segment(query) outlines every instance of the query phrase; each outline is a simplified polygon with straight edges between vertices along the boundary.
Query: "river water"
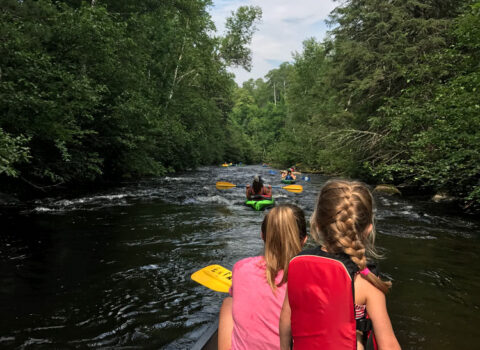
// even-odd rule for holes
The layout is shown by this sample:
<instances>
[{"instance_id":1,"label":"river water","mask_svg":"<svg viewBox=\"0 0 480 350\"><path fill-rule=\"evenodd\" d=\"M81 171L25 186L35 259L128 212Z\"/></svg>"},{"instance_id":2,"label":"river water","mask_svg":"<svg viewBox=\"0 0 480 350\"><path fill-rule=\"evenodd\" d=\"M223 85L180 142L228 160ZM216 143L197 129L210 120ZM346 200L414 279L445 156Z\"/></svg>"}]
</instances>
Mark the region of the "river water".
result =
<instances>
[{"instance_id":1,"label":"river water","mask_svg":"<svg viewBox=\"0 0 480 350\"><path fill-rule=\"evenodd\" d=\"M280 185L279 175L270 174L276 170L259 166L226 167L204 167L192 172L145 181L74 198L51 198L33 203L19 213L1 212L0 257L0 348L10 349L95 348L141 349L188 349L215 319L223 295L209 290L191 281L190 274L203 267L215 263L231 268L236 260L261 253L260 225L264 215L243 205L244 191L241 187L221 192L215 188L215 181L227 181L240 185L250 182L254 174L261 174L268 184ZM480 323L480 227L478 219L462 217L449 212L447 208L424 201L377 195L377 245L386 257L381 263L381 269L393 282L393 289L386 300L394 329L403 349L477 349ZM327 178L312 174L310 182L300 181L304 188L303 194L296 194L280 189L273 191L277 203L294 203L303 208L308 216L312 213L318 191Z\"/></svg>"}]
</instances>

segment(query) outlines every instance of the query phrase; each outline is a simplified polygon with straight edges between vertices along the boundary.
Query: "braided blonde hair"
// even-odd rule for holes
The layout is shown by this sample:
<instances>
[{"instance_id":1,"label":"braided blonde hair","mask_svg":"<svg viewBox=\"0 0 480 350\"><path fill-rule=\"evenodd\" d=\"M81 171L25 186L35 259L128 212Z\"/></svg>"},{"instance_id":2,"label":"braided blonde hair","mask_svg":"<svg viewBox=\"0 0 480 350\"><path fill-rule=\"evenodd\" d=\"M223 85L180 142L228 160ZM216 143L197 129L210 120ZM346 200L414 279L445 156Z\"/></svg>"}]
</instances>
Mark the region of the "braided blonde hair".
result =
<instances>
[{"instance_id":1,"label":"braided blonde hair","mask_svg":"<svg viewBox=\"0 0 480 350\"><path fill-rule=\"evenodd\" d=\"M338 180L326 182L321 190L316 207L311 219L311 235L319 244L324 245L328 252L336 254L343 252L349 256L361 271L367 267L367 255L371 257L379 257L374 248L375 233L373 229L369 231L373 224L373 198L368 188L363 183ZM374 274L370 272L365 278L384 293L388 292L392 282L383 281Z\"/></svg>"}]
</instances>

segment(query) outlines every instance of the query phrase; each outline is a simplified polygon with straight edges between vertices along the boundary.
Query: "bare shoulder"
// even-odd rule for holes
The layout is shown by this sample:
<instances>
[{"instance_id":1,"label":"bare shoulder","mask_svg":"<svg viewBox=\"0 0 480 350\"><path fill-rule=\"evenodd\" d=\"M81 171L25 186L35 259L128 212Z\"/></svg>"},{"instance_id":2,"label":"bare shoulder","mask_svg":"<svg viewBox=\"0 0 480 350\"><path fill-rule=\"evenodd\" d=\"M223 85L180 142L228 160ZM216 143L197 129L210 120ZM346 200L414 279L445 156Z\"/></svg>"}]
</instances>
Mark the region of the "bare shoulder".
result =
<instances>
[{"instance_id":1,"label":"bare shoulder","mask_svg":"<svg viewBox=\"0 0 480 350\"><path fill-rule=\"evenodd\" d=\"M385 297L384 293L377 288L371 283L358 273L355 277L354 285L355 289L355 303L358 305L365 305L368 303L376 302L385 303Z\"/></svg>"}]
</instances>

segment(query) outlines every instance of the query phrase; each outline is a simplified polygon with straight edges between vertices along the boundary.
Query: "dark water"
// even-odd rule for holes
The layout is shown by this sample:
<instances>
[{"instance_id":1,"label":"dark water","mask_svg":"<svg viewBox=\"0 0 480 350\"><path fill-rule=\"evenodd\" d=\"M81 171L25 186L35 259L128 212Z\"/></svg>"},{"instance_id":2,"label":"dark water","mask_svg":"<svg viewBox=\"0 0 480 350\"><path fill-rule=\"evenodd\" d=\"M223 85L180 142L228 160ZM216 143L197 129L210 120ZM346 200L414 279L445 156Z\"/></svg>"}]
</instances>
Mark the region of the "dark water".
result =
<instances>
[{"instance_id":1,"label":"dark water","mask_svg":"<svg viewBox=\"0 0 480 350\"><path fill-rule=\"evenodd\" d=\"M0 349L99 348L138 349L143 348L188 349L215 318L223 295L210 291L190 280L189 274L214 262L230 268L237 259L260 253L262 246L259 229L264 214L243 206L244 190L239 188L223 191L215 190L215 182L222 180L244 185L258 172L272 184L279 185L279 176L269 175L271 169L258 166L224 168L210 167L177 176L158 179L74 199L54 198L36 203L19 215L2 213L0 240ZM480 320L480 230L478 221L452 214L436 205L393 197L377 197L377 244L387 255L380 268L394 281L393 291L388 297L388 306L396 334L404 349L477 349ZM279 189L274 192L277 203L293 202L305 209L307 216L311 214L319 188L326 179L315 174L310 182L300 182L306 190L301 194L295 194Z\"/></svg>"}]
</instances>

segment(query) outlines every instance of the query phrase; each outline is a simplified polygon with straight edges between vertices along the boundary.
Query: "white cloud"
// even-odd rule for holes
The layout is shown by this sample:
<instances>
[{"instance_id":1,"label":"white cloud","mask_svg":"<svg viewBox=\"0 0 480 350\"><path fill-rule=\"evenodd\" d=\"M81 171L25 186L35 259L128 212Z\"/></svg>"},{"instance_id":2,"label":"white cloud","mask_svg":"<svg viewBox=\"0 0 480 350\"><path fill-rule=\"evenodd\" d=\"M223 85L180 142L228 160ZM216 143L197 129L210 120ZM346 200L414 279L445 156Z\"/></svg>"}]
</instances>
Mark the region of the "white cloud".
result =
<instances>
[{"instance_id":1,"label":"white cloud","mask_svg":"<svg viewBox=\"0 0 480 350\"><path fill-rule=\"evenodd\" d=\"M327 27L324 21L336 6L333 0L213 0L213 5L210 12L219 33L223 33L225 20L234 11L240 6L247 5L261 6L263 13L262 22L258 25L258 30L254 35L251 46L252 54L252 69L250 73L240 68L230 70L236 74L236 81L240 84L244 81L252 78L256 79L264 76L270 70L275 68L282 62L292 60L292 53L302 51L302 41L313 36L321 41L325 36Z\"/></svg>"}]
</instances>

